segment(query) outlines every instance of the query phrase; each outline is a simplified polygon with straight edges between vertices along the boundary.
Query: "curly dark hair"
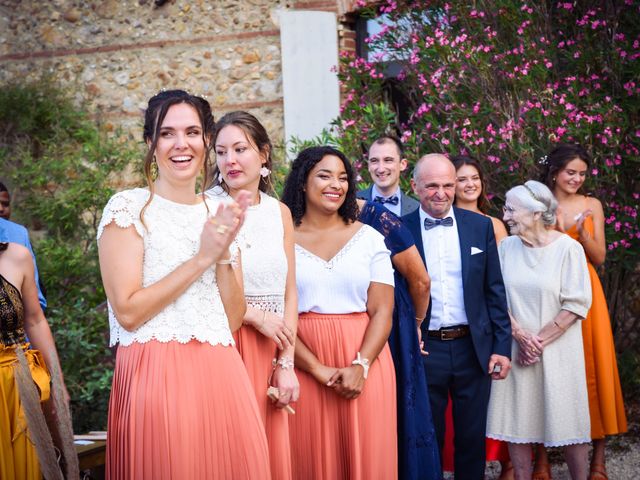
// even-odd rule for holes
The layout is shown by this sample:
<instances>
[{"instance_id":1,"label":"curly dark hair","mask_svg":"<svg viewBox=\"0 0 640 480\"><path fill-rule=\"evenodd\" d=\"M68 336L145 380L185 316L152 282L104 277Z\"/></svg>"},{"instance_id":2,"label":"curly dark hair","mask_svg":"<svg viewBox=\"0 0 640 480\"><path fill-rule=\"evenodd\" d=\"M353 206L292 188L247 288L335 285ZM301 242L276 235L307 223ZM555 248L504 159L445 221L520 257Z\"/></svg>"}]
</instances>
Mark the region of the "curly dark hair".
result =
<instances>
[{"instance_id":1,"label":"curly dark hair","mask_svg":"<svg viewBox=\"0 0 640 480\"><path fill-rule=\"evenodd\" d=\"M472 157L464 155L458 155L451 158L450 159L453 164L457 172L463 165L469 165L475 168L478 172L480 178L482 191L478 199L478 208L482 213L487 214L491 205L486 193L486 183L484 173L480 165L479 161Z\"/></svg>"},{"instance_id":2,"label":"curly dark hair","mask_svg":"<svg viewBox=\"0 0 640 480\"><path fill-rule=\"evenodd\" d=\"M568 163L575 159L579 159L586 163L588 169L590 168L592 159L586 149L581 144L559 144L550 152L542 162L543 170L539 179L543 183L553 192L555 185L555 177L561 170L565 168Z\"/></svg>"},{"instance_id":3,"label":"curly dark hair","mask_svg":"<svg viewBox=\"0 0 640 480\"><path fill-rule=\"evenodd\" d=\"M343 153L331 146L317 146L308 148L300 152L292 164L290 172L285 182L282 198L282 202L288 206L291 211L295 226L299 226L306 211L306 196L304 188L307 182L310 171L326 156L331 155L338 157L343 162L348 180L348 187L343 204L339 208L338 213L347 225L358 219L358 208L356 200L356 194L355 173L351 164Z\"/></svg>"}]
</instances>

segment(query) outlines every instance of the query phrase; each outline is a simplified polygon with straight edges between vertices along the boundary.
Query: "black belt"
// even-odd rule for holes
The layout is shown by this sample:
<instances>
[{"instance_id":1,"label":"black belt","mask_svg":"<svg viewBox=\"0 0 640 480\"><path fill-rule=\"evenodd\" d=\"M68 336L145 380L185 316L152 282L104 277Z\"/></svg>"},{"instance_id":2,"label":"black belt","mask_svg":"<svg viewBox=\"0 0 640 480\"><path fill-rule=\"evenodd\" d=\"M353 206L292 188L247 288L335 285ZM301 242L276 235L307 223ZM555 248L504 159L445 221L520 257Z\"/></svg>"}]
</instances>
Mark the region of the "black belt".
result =
<instances>
[{"instance_id":1,"label":"black belt","mask_svg":"<svg viewBox=\"0 0 640 480\"><path fill-rule=\"evenodd\" d=\"M438 330L428 330L428 337L437 338L441 340L452 340L464 337L470 335L470 329L468 325L457 325L459 326L444 327Z\"/></svg>"}]
</instances>

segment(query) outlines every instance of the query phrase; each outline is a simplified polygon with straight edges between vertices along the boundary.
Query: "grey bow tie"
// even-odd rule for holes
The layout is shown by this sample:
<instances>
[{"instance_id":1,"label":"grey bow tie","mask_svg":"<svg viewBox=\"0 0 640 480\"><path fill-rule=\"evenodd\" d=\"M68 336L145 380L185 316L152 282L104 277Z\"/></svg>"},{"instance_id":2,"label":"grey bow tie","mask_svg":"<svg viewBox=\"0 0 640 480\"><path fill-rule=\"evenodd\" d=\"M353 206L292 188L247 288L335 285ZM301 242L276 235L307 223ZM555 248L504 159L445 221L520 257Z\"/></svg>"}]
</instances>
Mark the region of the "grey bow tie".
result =
<instances>
[{"instance_id":1,"label":"grey bow tie","mask_svg":"<svg viewBox=\"0 0 640 480\"><path fill-rule=\"evenodd\" d=\"M451 217L447 217L443 219L437 219L433 220L429 218L425 218L424 222L424 226L425 230L429 230L435 227L440 225L444 226L449 227L453 226L453 218Z\"/></svg>"}]
</instances>

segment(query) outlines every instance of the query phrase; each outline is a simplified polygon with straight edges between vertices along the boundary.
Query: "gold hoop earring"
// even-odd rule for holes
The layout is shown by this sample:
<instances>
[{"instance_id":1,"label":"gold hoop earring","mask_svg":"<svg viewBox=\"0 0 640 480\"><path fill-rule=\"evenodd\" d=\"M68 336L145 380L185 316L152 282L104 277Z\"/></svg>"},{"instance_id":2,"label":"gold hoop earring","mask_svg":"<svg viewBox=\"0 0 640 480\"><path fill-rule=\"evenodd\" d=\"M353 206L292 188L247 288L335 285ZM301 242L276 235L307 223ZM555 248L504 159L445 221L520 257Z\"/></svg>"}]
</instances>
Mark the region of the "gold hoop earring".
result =
<instances>
[{"instance_id":1,"label":"gold hoop earring","mask_svg":"<svg viewBox=\"0 0 640 480\"><path fill-rule=\"evenodd\" d=\"M150 169L151 178L155 181L157 179L159 171L158 170L157 160L155 155L154 154Z\"/></svg>"}]
</instances>

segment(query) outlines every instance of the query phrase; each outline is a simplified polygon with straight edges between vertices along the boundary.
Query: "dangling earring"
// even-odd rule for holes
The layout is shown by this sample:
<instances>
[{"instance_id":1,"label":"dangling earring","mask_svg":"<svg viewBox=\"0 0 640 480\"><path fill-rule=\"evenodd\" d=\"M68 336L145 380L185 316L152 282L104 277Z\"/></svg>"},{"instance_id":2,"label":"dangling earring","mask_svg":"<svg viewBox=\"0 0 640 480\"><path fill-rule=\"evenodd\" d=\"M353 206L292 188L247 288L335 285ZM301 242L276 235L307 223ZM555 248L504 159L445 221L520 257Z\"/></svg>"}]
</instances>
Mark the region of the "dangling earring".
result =
<instances>
[{"instance_id":1,"label":"dangling earring","mask_svg":"<svg viewBox=\"0 0 640 480\"><path fill-rule=\"evenodd\" d=\"M154 154L150 169L150 172L152 180L154 181L157 179L158 175L158 168L156 156Z\"/></svg>"},{"instance_id":2,"label":"dangling earring","mask_svg":"<svg viewBox=\"0 0 640 480\"><path fill-rule=\"evenodd\" d=\"M260 169L260 173L261 177L267 177L271 172L267 167L264 166Z\"/></svg>"},{"instance_id":3,"label":"dangling earring","mask_svg":"<svg viewBox=\"0 0 640 480\"><path fill-rule=\"evenodd\" d=\"M221 172L220 172L217 177L218 183L221 184L224 182L223 176Z\"/></svg>"}]
</instances>

